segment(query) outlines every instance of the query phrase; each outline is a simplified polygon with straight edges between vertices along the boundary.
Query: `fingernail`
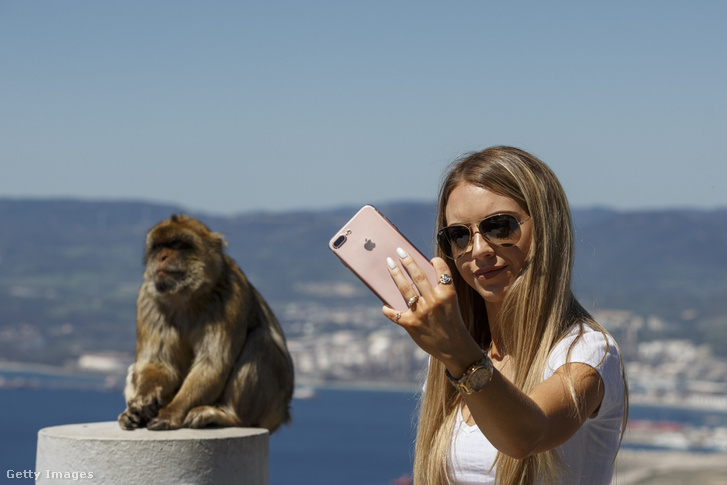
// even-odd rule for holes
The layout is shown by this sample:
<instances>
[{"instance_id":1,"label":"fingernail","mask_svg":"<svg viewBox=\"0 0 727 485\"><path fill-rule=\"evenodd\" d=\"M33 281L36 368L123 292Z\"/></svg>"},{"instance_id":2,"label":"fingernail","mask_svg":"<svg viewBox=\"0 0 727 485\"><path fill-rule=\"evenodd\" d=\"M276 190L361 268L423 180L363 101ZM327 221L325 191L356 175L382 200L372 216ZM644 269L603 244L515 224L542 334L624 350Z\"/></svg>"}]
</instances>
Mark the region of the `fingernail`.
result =
<instances>
[{"instance_id":1,"label":"fingernail","mask_svg":"<svg viewBox=\"0 0 727 485\"><path fill-rule=\"evenodd\" d=\"M393 270L394 269L396 268L396 264L392 258L388 257L387 257L386 261L389 268Z\"/></svg>"},{"instance_id":2,"label":"fingernail","mask_svg":"<svg viewBox=\"0 0 727 485\"><path fill-rule=\"evenodd\" d=\"M408 255L406 251L401 248L397 248L397 253L401 259L403 259L407 257Z\"/></svg>"}]
</instances>

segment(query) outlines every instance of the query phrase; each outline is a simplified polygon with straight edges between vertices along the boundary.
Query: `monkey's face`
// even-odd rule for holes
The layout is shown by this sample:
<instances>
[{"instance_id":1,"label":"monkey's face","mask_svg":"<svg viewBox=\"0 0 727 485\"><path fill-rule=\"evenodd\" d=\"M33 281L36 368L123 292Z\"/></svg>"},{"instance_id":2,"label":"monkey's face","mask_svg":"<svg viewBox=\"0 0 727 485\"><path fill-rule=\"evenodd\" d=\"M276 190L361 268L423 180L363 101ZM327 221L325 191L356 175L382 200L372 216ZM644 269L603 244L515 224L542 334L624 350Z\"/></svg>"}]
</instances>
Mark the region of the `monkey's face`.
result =
<instances>
[{"instance_id":1,"label":"monkey's face","mask_svg":"<svg viewBox=\"0 0 727 485\"><path fill-rule=\"evenodd\" d=\"M157 293L163 295L188 295L214 285L219 277L224 263L223 254L224 241L221 235L211 232L201 223L195 219L185 216L171 216L173 217L160 223L149 232L146 240L145 263L146 267L144 276L147 281L152 282Z\"/></svg>"}]
</instances>

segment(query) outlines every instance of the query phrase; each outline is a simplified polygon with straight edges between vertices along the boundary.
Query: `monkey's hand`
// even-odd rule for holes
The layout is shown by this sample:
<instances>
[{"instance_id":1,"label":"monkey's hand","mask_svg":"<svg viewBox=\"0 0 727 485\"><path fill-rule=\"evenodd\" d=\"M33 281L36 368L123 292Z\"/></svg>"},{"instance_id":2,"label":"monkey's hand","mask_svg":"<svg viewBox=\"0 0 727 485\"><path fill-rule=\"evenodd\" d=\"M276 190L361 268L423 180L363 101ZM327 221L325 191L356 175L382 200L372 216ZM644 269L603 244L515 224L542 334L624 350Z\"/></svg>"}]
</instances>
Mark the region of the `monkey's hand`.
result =
<instances>
[{"instance_id":1,"label":"monkey's hand","mask_svg":"<svg viewBox=\"0 0 727 485\"><path fill-rule=\"evenodd\" d=\"M184 416L167 407L160 410L157 416L150 420L146 426L149 430L169 430L182 428L183 424Z\"/></svg>"},{"instance_id":2,"label":"monkey's hand","mask_svg":"<svg viewBox=\"0 0 727 485\"><path fill-rule=\"evenodd\" d=\"M127 403L127 409L119 415L118 420L122 429L129 430L146 426L152 419L156 417L161 407L158 396L141 396L133 398Z\"/></svg>"}]
</instances>

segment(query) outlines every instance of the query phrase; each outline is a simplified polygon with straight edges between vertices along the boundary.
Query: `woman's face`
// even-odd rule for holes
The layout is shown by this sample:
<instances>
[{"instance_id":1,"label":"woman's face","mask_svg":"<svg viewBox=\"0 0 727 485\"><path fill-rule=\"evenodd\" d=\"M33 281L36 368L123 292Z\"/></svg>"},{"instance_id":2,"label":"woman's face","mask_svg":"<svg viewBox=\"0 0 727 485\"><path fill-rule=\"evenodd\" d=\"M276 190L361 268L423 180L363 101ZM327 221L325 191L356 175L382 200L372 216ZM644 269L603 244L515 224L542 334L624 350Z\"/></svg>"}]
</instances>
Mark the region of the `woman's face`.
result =
<instances>
[{"instance_id":1,"label":"woman's face","mask_svg":"<svg viewBox=\"0 0 727 485\"><path fill-rule=\"evenodd\" d=\"M451 192L445 210L447 225L464 224L469 226L474 234L471 251L465 253L454 261L463 279L488 303L500 303L516 278L524 267L530 245L532 224L529 214L515 200L478 186L467 183L461 183ZM520 222L527 221L520 225L520 237L512 246L502 247L488 242L479 232L477 226L483 219L496 214L508 214L513 216Z\"/></svg>"}]
</instances>

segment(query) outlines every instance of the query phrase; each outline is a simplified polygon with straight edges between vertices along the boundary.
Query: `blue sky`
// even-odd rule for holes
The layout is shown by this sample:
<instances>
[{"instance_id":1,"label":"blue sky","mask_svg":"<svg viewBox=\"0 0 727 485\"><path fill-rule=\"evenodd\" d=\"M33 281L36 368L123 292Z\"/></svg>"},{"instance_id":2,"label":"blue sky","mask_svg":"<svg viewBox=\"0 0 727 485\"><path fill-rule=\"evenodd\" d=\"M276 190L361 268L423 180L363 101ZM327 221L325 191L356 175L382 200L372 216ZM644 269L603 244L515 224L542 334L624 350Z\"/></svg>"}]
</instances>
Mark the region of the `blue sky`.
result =
<instances>
[{"instance_id":1,"label":"blue sky","mask_svg":"<svg viewBox=\"0 0 727 485\"><path fill-rule=\"evenodd\" d=\"M622 209L727 206L727 2L617 1L612 2L376 1L20 1L0 0L0 197L75 197L89 199L138 199L177 204L189 210L225 214L259 210L311 209L400 200L434 200L442 170L458 155L498 144L514 145L535 153L556 171L574 207L601 205Z\"/></svg>"}]
</instances>

